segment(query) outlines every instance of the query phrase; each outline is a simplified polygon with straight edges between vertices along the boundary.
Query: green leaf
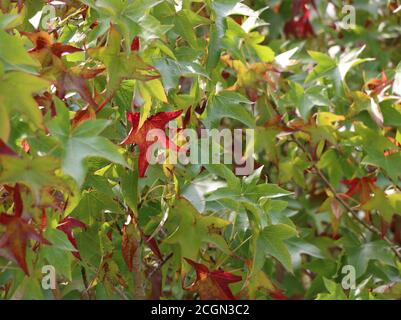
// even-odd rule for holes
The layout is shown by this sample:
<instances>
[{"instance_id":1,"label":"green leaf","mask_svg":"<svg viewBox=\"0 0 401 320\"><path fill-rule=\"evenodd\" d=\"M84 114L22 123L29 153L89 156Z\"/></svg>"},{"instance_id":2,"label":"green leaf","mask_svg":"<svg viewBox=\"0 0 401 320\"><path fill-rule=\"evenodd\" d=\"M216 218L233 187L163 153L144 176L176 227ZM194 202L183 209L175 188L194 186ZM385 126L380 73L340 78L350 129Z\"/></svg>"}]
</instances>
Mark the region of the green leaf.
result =
<instances>
[{"instance_id":1,"label":"green leaf","mask_svg":"<svg viewBox=\"0 0 401 320\"><path fill-rule=\"evenodd\" d=\"M367 155L362 159L362 164L367 164L379 167L385 170L390 177L395 181L397 181L399 176L401 176L401 152L396 148L394 144L387 139L382 133L367 127L361 124L356 124L356 131L361 139L361 143ZM394 151L389 154L386 156L385 152L390 150ZM376 143L372 143L373 140Z\"/></svg>"},{"instance_id":2,"label":"green leaf","mask_svg":"<svg viewBox=\"0 0 401 320\"><path fill-rule=\"evenodd\" d=\"M170 59L165 59L161 59L156 62L155 65L157 69L160 73L165 91L168 92L172 89L177 87L180 76L191 77L202 76L209 79L209 76L203 68L202 66L197 63L193 62L183 61L177 61Z\"/></svg>"},{"instance_id":3,"label":"green leaf","mask_svg":"<svg viewBox=\"0 0 401 320\"><path fill-rule=\"evenodd\" d=\"M137 161L135 160L133 161L135 168L131 169L133 170L126 171L124 167L118 166L117 170L121 179L121 189L124 199L133 212L137 214L138 198L138 178Z\"/></svg>"},{"instance_id":4,"label":"green leaf","mask_svg":"<svg viewBox=\"0 0 401 320\"><path fill-rule=\"evenodd\" d=\"M64 172L74 178L78 185L81 186L85 178L87 170L87 159L93 157L100 157L123 166L128 166L121 153L119 148L106 138L98 135L111 124L109 120L88 120L84 122L70 132L64 131L70 129L68 125L61 128L61 122L56 119L49 124L49 128L53 134L57 136L60 140L63 151L62 162L62 168Z\"/></svg>"},{"instance_id":5,"label":"green leaf","mask_svg":"<svg viewBox=\"0 0 401 320\"><path fill-rule=\"evenodd\" d=\"M33 93L39 93L49 87L50 82L41 78L25 73L17 71L6 73L1 77L0 96L0 103L5 110L5 118L10 117L15 112L16 112L24 116L26 120L30 121L38 127L43 127L42 116L37 104L33 97Z\"/></svg>"},{"instance_id":6,"label":"green leaf","mask_svg":"<svg viewBox=\"0 0 401 320\"><path fill-rule=\"evenodd\" d=\"M340 284L338 284L333 281L326 278L323 278L325 286L329 293L319 293L316 299L317 300L347 300L347 297L344 292Z\"/></svg>"},{"instance_id":7,"label":"green leaf","mask_svg":"<svg viewBox=\"0 0 401 320\"><path fill-rule=\"evenodd\" d=\"M298 235L297 231L292 227L288 225L284 224L277 224L265 227L256 238L255 248L254 269L257 270L261 267L261 260L265 254L270 255L278 260L288 271L292 272L292 265L291 256L289 252L288 248L283 241L290 238Z\"/></svg>"},{"instance_id":8,"label":"green leaf","mask_svg":"<svg viewBox=\"0 0 401 320\"><path fill-rule=\"evenodd\" d=\"M199 48L199 44L194 29L195 27L204 24L208 24L209 20L200 16L189 10L185 9L179 11L174 18L175 31L183 37L188 43L192 48L197 49Z\"/></svg>"},{"instance_id":9,"label":"green leaf","mask_svg":"<svg viewBox=\"0 0 401 320\"><path fill-rule=\"evenodd\" d=\"M107 70L107 79L108 83L107 87L106 96L111 96L118 88L122 80L129 79L135 79L144 81L153 79L159 77L153 71L153 67L145 63L137 54L132 52L128 54L120 51L121 37L118 31L113 26L110 30L106 47L88 49L88 54L95 59L102 61Z\"/></svg>"},{"instance_id":10,"label":"green leaf","mask_svg":"<svg viewBox=\"0 0 401 320\"><path fill-rule=\"evenodd\" d=\"M326 54L314 51L308 51L309 55L318 63L307 77L305 81L307 83L322 77L329 77L333 80L337 90L339 90L342 85L346 85L345 80L346 76L350 69L360 64L365 62L375 60L370 58L365 58L363 59L358 57L366 47L363 47L359 49L355 49L341 55L337 60L332 58Z\"/></svg>"},{"instance_id":11,"label":"green leaf","mask_svg":"<svg viewBox=\"0 0 401 320\"><path fill-rule=\"evenodd\" d=\"M369 261L374 260L378 261L383 264L388 265L394 266L394 257L388 245L383 241L375 241L373 242L366 243L356 247L350 248L348 251L348 263L355 268L356 272L356 276L359 277L363 275L367 269Z\"/></svg>"},{"instance_id":12,"label":"green leaf","mask_svg":"<svg viewBox=\"0 0 401 320\"><path fill-rule=\"evenodd\" d=\"M324 256L321 250L316 246L302 239L296 238L293 238L285 240L285 244L286 244L291 256L291 260L295 268L299 268L300 267L302 263L302 259L301 255L304 254L320 259L324 259Z\"/></svg>"},{"instance_id":13,"label":"green leaf","mask_svg":"<svg viewBox=\"0 0 401 320\"><path fill-rule=\"evenodd\" d=\"M199 214L189 201L183 198L178 198L170 209L170 214L167 226L171 233L163 242L165 244L177 244L180 249L180 254L181 258L197 259L202 243L212 244L226 254L230 254L231 252L225 240L217 231L229 225L229 222L220 218L213 216L208 216ZM184 263L183 268L188 269Z\"/></svg>"},{"instance_id":14,"label":"green leaf","mask_svg":"<svg viewBox=\"0 0 401 320\"><path fill-rule=\"evenodd\" d=\"M68 239L65 233L59 230L55 229L47 229L44 237L52 243L52 247L57 248L61 250L68 251L76 251L76 250Z\"/></svg>"},{"instance_id":15,"label":"green leaf","mask_svg":"<svg viewBox=\"0 0 401 320\"><path fill-rule=\"evenodd\" d=\"M35 72L38 67L40 67L40 63L32 58L27 52L23 45L23 43L19 37L11 35L0 29L0 62L3 62L5 65L5 70L16 70L28 72Z\"/></svg>"},{"instance_id":16,"label":"green leaf","mask_svg":"<svg viewBox=\"0 0 401 320\"><path fill-rule=\"evenodd\" d=\"M234 119L241 122L250 128L255 128L255 119L243 104L249 104L250 102L244 97L238 93L234 92L228 92L226 91L211 97L209 100L207 108L207 116L204 120L205 125L209 128L213 127L217 127L222 117L226 117Z\"/></svg>"},{"instance_id":17,"label":"green leaf","mask_svg":"<svg viewBox=\"0 0 401 320\"><path fill-rule=\"evenodd\" d=\"M34 194L37 204L40 200L41 192L42 188L46 186L57 187L68 190L62 179L55 175L55 170L59 169L60 165L60 161L56 158L47 156L43 157L36 157L31 159L27 157L22 158L18 158L10 156L2 156L0 159L0 183L12 184L17 183L22 183L28 186Z\"/></svg>"},{"instance_id":18,"label":"green leaf","mask_svg":"<svg viewBox=\"0 0 401 320\"><path fill-rule=\"evenodd\" d=\"M42 255L47 261L47 263L53 266L58 274L64 276L66 279L71 281L72 279L71 265L73 257L72 255L67 253L64 249L62 249L52 246L44 246L41 250Z\"/></svg>"},{"instance_id":19,"label":"green leaf","mask_svg":"<svg viewBox=\"0 0 401 320\"><path fill-rule=\"evenodd\" d=\"M330 102L328 98L325 94L325 89L317 86L309 88L305 90L301 85L295 82L290 82L290 90L287 96L288 102L294 106L298 109L300 114L304 119L308 119L310 112L314 106L330 106Z\"/></svg>"},{"instance_id":20,"label":"green leaf","mask_svg":"<svg viewBox=\"0 0 401 320\"><path fill-rule=\"evenodd\" d=\"M363 209L368 210L378 210L380 214L386 222L390 223L392 219L392 217L396 210L392 205L389 198L386 195L381 189L378 188L374 190L374 196L367 201L363 206Z\"/></svg>"}]
</instances>

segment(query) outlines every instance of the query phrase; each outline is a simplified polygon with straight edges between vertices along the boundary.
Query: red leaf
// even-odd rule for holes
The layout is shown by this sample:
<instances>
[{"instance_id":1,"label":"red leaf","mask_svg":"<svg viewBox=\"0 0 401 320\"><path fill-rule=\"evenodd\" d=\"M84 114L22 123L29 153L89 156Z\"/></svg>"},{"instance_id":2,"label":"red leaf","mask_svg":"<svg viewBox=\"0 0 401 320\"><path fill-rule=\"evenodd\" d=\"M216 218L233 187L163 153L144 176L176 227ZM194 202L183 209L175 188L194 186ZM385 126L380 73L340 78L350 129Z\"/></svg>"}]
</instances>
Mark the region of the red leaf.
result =
<instances>
[{"instance_id":1,"label":"red leaf","mask_svg":"<svg viewBox=\"0 0 401 320\"><path fill-rule=\"evenodd\" d=\"M348 186L348 191L347 189L346 195L349 197L356 195L361 203L362 204L366 202L370 199L372 191L374 190L375 186L376 178L364 177L362 178L354 178L350 180L342 180L341 183Z\"/></svg>"},{"instance_id":2,"label":"red leaf","mask_svg":"<svg viewBox=\"0 0 401 320\"><path fill-rule=\"evenodd\" d=\"M51 49L52 53L58 57L61 57L63 53L72 53L82 51L82 49L74 47L73 46L60 43L54 43L51 47Z\"/></svg>"},{"instance_id":3,"label":"red leaf","mask_svg":"<svg viewBox=\"0 0 401 320\"><path fill-rule=\"evenodd\" d=\"M135 236L135 229L133 224L128 224L130 225L124 225L123 227L122 244L122 253L124 260L126 263L130 272L134 271L133 270L133 261L135 253L138 248L138 242Z\"/></svg>"},{"instance_id":4,"label":"red leaf","mask_svg":"<svg viewBox=\"0 0 401 320\"><path fill-rule=\"evenodd\" d=\"M142 234L142 237L154 254L161 260L163 260L163 257L158 246L157 242L154 238L150 239L150 236Z\"/></svg>"},{"instance_id":5,"label":"red leaf","mask_svg":"<svg viewBox=\"0 0 401 320\"><path fill-rule=\"evenodd\" d=\"M306 4L303 4L302 9L302 14L301 16L297 16L293 15L292 19L285 24L284 28L284 32L287 36L292 35L296 38L306 38L309 36L314 36L315 34L312 26L310 22L310 12Z\"/></svg>"},{"instance_id":6,"label":"red leaf","mask_svg":"<svg viewBox=\"0 0 401 320\"><path fill-rule=\"evenodd\" d=\"M132 42L131 45L131 50L134 51L139 51L140 47L140 42L139 37L135 37Z\"/></svg>"},{"instance_id":7,"label":"red leaf","mask_svg":"<svg viewBox=\"0 0 401 320\"><path fill-rule=\"evenodd\" d=\"M11 148L7 146L1 138L0 141L0 155L5 155L18 157L18 154L11 149Z\"/></svg>"},{"instance_id":8,"label":"red leaf","mask_svg":"<svg viewBox=\"0 0 401 320\"><path fill-rule=\"evenodd\" d=\"M370 94L371 95L378 95L385 87L390 85L393 81L388 79L383 69L381 76L381 78L373 78L368 81L365 85L366 88L372 91Z\"/></svg>"},{"instance_id":9,"label":"red leaf","mask_svg":"<svg viewBox=\"0 0 401 320\"><path fill-rule=\"evenodd\" d=\"M139 148L139 176L144 177L147 168L149 164L147 157L148 148L152 146L156 141L147 141L146 137L149 131L154 129L158 129L164 131L166 126L168 122L178 117L182 113L182 109L178 111L170 112L160 112L148 118L144 123L141 128L138 128L139 124L140 116L139 112L133 114L129 112L127 116L128 120L133 125L128 135L122 142L122 144L137 144ZM178 148L164 133L159 142L161 142L164 148Z\"/></svg>"},{"instance_id":10,"label":"red leaf","mask_svg":"<svg viewBox=\"0 0 401 320\"><path fill-rule=\"evenodd\" d=\"M14 189L14 202L15 208L13 216L5 213L0 213L0 223L6 227L6 231L0 236L0 248L6 249L8 254L0 253L6 257L14 261L22 268L26 275L29 275L29 272L26 260L26 249L28 240L35 240L41 243L51 245L50 242L40 235L28 221L22 218L23 205L22 202L18 184Z\"/></svg>"},{"instance_id":11,"label":"red leaf","mask_svg":"<svg viewBox=\"0 0 401 320\"><path fill-rule=\"evenodd\" d=\"M246 88L245 89L246 94L250 101L255 102L258 100L258 96L257 91L255 88L248 87Z\"/></svg>"},{"instance_id":12,"label":"red leaf","mask_svg":"<svg viewBox=\"0 0 401 320\"><path fill-rule=\"evenodd\" d=\"M293 0L292 11L292 15L295 16L299 15L305 6L309 3L313 6L316 11L317 11L317 7L314 1L315 0Z\"/></svg>"},{"instance_id":13,"label":"red leaf","mask_svg":"<svg viewBox=\"0 0 401 320\"><path fill-rule=\"evenodd\" d=\"M66 234L68 239L77 251L72 252L72 253L76 258L81 259L79 251L78 251L77 242L74 236L72 228L78 228L85 229L87 228L86 224L79 220L75 218L68 216L58 223L57 229L65 233Z\"/></svg>"},{"instance_id":14,"label":"red leaf","mask_svg":"<svg viewBox=\"0 0 401 320\"><path fill-rule=\"evenodd\" d=\"M224 69L221 73L221 76L224 78L222 79L227 79L232 75L230 73L225 70Z\"/></svg>"},{"instance_id":15,"label":"red leaf","mask_svg":"<svg viewBox=\"0 0 401 320\"><path fill-rule=\"evenodd\" d=\"M59 76L56 86L57 86L57 94L60 98L64 98L67 93L71 91L75 91L79 93L80 96L92 106L96 109L99 108L97 104L94 100L86 82L86 78L79 74L77 75L69 71L61 72L60 78Z\"/></svg>"},{"instance_id":16,"label":"red leaf","mask_svg":"<svg viewBox=\"0 0 401 320\"><path fill-rule=\"evenodd\" d=\"M82 51L82 49L74 47L70 45L65 45L67 44L53 42L52 36L48 33L44 31L37 32L20 32L29 38L35 46L35 47L29 50L30 53L42 51L42 50L47 48L50 49L51 53L57 57L61 57L63 53L72 53Z\"/></svg>"},{"instance_id":17,"label":"red leaf","mask_svg":"<svg viewBox=\"0 0 401 320\"><path fill-rule=\"evenodd\" d=\"M64 98L67 92L72 91L78 92L81 97L96 109L99 107L92 97L91 93L85 79L93 78L105 68L79 68L81 67L68 68L60 58L65 53L70 53L82 51L82 49L61 43L54 42L52 37L49 33L42 31L38 32L22 32L22 34L26 36L31 40L35 47L28 51L37 58L41 63L43 67L52 68L57 78L56 84L58 97Z\"/></svg>"},{"instance_id":18,"label":"red leaf","mask_svg":"<svg viewBox=\"0 0 401 320\"><path fill-rule=\"evenodd\" d=\"M231 273L220 270L210 271L207 266L195 262L189 259L185 258L188 263L195 268L197 276L196 281L188 288L183 288L189 291L194 291L194 290L198 292L202 300L236 300L232 293L228 285L232 283L238 282L242 280L242 277L235 275Z\"/></svg>"},{"instance_id":19,"label":"red leaf","mask_svg":"<svg viewBox=\"0 0 401 320\"><path fill-rule=\"evenodd\" d=\"M76 127L81 123L87 120L94 119L96 118L96 113L94 109L90 107L89 107L77 111L73 119L72 120L72 125L74 128Z\"/></svg>"}]
</instances>

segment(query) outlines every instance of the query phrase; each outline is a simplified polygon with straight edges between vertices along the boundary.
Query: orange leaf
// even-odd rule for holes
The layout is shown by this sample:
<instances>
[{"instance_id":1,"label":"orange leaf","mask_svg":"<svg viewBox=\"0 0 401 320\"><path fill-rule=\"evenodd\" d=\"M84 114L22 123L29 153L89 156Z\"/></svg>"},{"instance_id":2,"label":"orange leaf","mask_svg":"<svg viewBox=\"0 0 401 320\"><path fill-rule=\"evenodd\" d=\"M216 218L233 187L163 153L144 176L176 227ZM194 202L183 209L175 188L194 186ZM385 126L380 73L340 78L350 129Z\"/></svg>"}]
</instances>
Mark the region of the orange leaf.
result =
<instances>
[{"instance_id":1,"label":"orange leaf","mask_svg":"<svg viewBox=\"0 0 401 320\"><path fill-rule=\"evenodd\" d=\"M188 263L195 268L197 276L195 283L191 284L189 288L184 288L185 290L198 292L202 300L236 300L232 293L228 285L232 283L238 282L242 280L242 277L235 275L231 273L220 270L210 271L205 265L197 263L189 259L185 258Z\"/></svg>"}]
</instances>

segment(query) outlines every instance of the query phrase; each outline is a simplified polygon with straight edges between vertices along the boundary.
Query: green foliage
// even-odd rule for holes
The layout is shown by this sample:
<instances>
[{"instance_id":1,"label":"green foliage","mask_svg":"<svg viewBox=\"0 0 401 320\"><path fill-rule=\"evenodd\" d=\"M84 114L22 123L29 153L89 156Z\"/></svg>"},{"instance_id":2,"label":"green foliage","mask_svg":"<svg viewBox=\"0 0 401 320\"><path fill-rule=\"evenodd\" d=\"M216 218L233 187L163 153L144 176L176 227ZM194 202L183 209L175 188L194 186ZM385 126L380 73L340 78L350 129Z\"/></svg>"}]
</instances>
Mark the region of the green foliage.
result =
<instances>
[{"instance_id":1,"label":"green foliage","mask_svg":"<svg viewBox=\"0 0 401 320\"><path fill-rule=\"evenodd\" d=\"M0 299L319 299L401 299L401 60L398 1L355 0L356 24L347 29L342 21L342 1L298 0L291 1L233 0L184 1L160 0L92 0L48 2L36 1L0 1ZM194 130L198 135L202 129L254 129L254 140L244 143L243 152L254 160L255 170L244 177L234 175L239 164L173 164L149 164L145 156L151 142L145 140L147 131L157 128L173 134L167 123ZM49 290L42 287L42 267L50 265L56 270L56 288ZM181 129L164 143L168 161L175 147L185 145ZM53 6L56 17L49 20L45 6ZM186 278L196 276L196 281L186 288ZM346 288L344 283L353 277L353 284ZM355 271L344 275L344 267Z\"/></svg>"}]
</instances>

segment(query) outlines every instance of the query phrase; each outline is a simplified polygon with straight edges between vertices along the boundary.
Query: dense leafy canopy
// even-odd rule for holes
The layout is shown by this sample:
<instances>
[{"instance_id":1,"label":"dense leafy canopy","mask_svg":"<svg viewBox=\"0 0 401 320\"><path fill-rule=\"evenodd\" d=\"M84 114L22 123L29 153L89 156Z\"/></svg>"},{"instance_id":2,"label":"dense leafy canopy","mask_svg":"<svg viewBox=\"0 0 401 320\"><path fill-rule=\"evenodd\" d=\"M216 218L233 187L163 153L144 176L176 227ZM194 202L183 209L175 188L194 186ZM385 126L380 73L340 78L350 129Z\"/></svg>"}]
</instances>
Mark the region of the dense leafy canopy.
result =
<instances>
[{"instance_id":1,"label":"dense leafy canopy","mask_svg":"<svg viewBox=\"0 0 401 320\"><path fill-rule=\"evenodd\" d=\"M0 1L0 299L378 299L401 298L401 94L400 1L353 0L356 17L353 27L347 27L343 1L297 0L106 0L16 1ZM243 147L256 163L252 173L243 177L235 175L238 164L173 164L150 164L146 157L150 144L145 135L153 128L163 131L166 159L183 145L182 129L194 129L253 129L255 138ZM55 271L55 285L49 290L43 286L44 267L51 265ZM354 284L345 288L343 284L346 275L355 275ZM178 127L172 139L166 135L174 131L170 125Z\"/></svg>"}]
</instances>

